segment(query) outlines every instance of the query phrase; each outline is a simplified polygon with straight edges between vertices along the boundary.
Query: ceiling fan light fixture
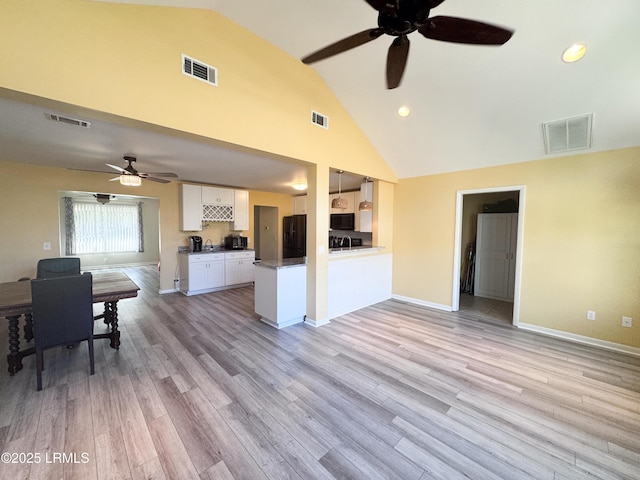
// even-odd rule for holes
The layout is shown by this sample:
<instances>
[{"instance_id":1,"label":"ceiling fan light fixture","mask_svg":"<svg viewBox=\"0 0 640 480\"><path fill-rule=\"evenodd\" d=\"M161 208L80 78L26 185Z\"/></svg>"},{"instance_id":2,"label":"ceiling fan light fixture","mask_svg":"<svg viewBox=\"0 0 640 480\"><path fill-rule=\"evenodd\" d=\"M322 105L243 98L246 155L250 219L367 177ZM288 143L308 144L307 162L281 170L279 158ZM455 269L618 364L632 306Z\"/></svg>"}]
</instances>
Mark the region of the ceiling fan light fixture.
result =
<instances>
[{"instance_id":1,"label":"ceiling fan light fixture","mask_svg":"<svg viewBox=\"0 0 640 480\"><path fill-rule=\"evenodd\" d=\"M572 63L576 62L582 58L586 52L586 45L577 43L570 46L564 50L561 57L563 62L568 63Z\"/></svg>"},{"instance_id":2,"label":"ceiling fan light fixture","mask_svg":"<svg viewBox=\"0 0 640 480\"><path fill-rule=\"evenodd\" d=\"M127 174L122 174L119 178L120 184L126 186L140 186L142 182L141 178L135 175Z\"/></svg>"}]
</instances>

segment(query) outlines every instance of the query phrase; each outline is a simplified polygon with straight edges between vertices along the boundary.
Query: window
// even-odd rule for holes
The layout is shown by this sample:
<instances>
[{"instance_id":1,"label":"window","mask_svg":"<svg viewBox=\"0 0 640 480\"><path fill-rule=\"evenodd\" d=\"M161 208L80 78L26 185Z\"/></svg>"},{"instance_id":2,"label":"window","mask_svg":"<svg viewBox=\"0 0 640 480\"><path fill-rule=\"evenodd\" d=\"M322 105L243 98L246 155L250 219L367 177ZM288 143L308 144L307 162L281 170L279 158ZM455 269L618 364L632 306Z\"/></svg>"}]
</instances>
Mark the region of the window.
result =
<instances>
[{"instance_id":1,"label":"window","mask_svg":"<svg viewBox=\"0 0 640 480\"><path fill-rule=\"evenodd\" d=\"M66 208L67 222L67 235L71 234L71 241L67 245L67 254L93 254L139 252L143 251L142 215L141 204L104 204L73 201L68 203Z\"/></svg>"}]
</instances>

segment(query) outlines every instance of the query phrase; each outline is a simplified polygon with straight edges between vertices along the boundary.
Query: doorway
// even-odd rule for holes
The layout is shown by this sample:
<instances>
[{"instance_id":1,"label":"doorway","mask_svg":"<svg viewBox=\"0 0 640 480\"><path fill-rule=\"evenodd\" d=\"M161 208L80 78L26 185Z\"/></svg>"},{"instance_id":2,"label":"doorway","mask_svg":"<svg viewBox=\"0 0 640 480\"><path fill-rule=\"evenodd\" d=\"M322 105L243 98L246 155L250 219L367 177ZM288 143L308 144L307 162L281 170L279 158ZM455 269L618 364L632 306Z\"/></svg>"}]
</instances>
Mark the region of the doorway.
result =
<instances>
[{"instance_id":1,"label":"doorway","mask_svg":"<svg viewBox=\"0 0 640 480\"><path fill-rule=\"evenodd\" d=\"M260 206L256 205L254 208L254 246L256 253L256 260L278 260L279 256L278 239L279 239L278 230L278 208L270 206Z\"/></svg>"},{"instance_id":2,"label":"doorway","mask_svg":"<svg viewBox=\"0 0 640 480\"><path fill-rule=\"evenodd\" d=\"M511 186L472 190L457 191L454 265L452 295L452 311L463 311L475 318L483 318L517 325L519 316L522 239L524 220L525 186ZM496 213L504 210L517 213L517 227L515 235L515 242L513 284L513 302L502 299L486 298L474 295L474 281L476 276L474 270L476 230L478 213Z\"/></svg>"}]
</instances>

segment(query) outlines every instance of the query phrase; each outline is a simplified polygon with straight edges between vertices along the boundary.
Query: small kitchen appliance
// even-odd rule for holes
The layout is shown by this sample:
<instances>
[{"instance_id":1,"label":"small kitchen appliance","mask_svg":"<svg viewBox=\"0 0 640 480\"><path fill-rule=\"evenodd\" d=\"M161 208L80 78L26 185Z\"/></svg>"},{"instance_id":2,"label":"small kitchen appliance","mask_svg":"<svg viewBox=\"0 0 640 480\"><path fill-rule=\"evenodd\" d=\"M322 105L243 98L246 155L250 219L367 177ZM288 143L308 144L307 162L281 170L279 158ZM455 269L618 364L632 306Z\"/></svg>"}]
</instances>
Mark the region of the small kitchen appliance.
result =
<instances>
[{"instance_id":1,"label":"small kitchen appliance","mask_svg":"<svg viewBox=\"0 0 640 480\"><path fill-rule=\"evenodd\" d=\"M190 248L191 252L201 252L202 250L202 237L198 236L190 236L189 238L190 244Z\"/></svg>"},{"instance_id":2,"label":"small kitchen appliance","mask_svg":"<svg viewBox=\"0 0 640 480\"><path fill-rule=\"evenodd\" d=\"M240 236L226 236L225 239L225 249L234 250L240 250L247 249L248 245L248 238Z\"/></svg>"}]
</instances>

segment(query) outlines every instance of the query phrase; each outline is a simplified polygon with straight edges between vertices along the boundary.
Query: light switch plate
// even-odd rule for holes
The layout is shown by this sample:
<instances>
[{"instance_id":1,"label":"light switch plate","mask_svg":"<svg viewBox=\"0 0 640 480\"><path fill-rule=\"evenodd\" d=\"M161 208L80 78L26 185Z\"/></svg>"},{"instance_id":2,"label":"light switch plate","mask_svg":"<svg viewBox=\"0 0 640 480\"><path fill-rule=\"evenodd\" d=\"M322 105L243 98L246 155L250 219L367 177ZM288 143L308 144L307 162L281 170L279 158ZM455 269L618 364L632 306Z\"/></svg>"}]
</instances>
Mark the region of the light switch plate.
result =
<instances>
[{"instance_id":1,"label":"light switch plate","mask_svg":"<svg viewBox=\"0 0 640 480\"><path fill-rule=\"evenodd\" d=\"M595 320L596 318L596 312L591 310L590 310L588 311L587 312L587 320Z\"/></svg>"},{"instance_id":2,"label":"light switch plate","mask_svg":"<svg viewBox=\"0 0 640 480\"><path fill-rule=\"evenodd\" d=\"M48 251L52 250L51 249L51 243L49 242L44 242L43 245L43 250Z\"/></svg>"},{"instance_id":3,"label":"light switch plate","mask_svg":"<svg viewBox=\"0 0 640 480\"><path fill-rule=\"evenodd\" d=\"M622 326L625 327L632 327L632 318L630 317L624 317L623 315L622 320Z\"/></svg>"}]
</instances>

